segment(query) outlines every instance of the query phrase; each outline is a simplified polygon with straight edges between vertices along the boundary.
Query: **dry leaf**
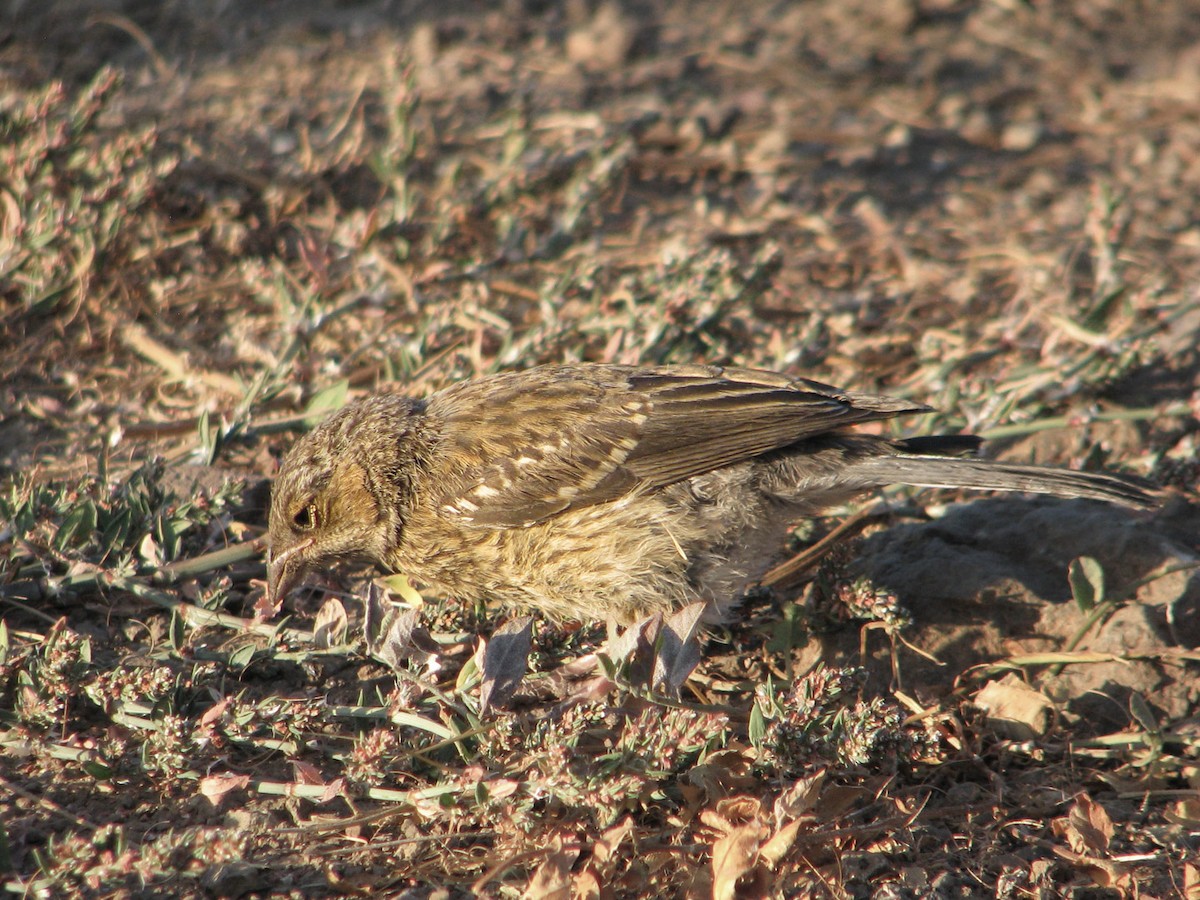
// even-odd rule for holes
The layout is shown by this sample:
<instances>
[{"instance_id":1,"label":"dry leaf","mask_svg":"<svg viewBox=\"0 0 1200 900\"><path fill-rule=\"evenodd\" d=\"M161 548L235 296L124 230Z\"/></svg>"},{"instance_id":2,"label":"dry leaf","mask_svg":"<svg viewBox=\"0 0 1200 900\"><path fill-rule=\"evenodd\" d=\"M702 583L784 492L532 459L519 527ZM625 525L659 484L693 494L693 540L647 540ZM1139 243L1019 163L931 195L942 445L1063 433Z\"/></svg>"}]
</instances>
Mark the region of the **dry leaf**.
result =
<instances>
[{"instance_id":1,"label":"dry leaf","mask_svg":"<svg viewBox=\"0 0 1200 900\"><path fill-rule=\"evenodd\" d=\"M598 71L609 71L617 68L625 62L636 36L635 25L624 13L618 3L606 3L599 7L591 21L576 28L567 35L565 48L568 59L586 68Z\"/></svg>"},{"instance_id":2,"label":"dry leaf","mask_svg":"<svg viewBox=\"0 0 1200 900\"><path fill-rule=\"evenodd\" d=\"M1073 864L1076 868L1087 875L1096 884L1102 887L1112 887L1120 884L1126 880L1127 876L1122 867L1112 861L1091 856L1084 853L1079 853L1062 846L1053 846L1053 852L1062 859Z\"/></svg>"},{"instance_id":3,"label":"dry leaf","mask_svg":"<svg viewBox=\"0 0 1200 900\"><path fill-rule=\"evenodd\" d=\"M1045 735L1048 731L1053 718L1054 705L1050 699L1013 675L999 681L988 682L975 696L973 702L986 713L988 722L997 733L1014 740L1028 740Z\"/></svg>"},{"instance_id":4,"label":"dry leaf","mask_svg":"<svg viewBox=\"0 0 1200 900\"><path fill-rule=\"evenodd\" d=\"M1183 886L1184 900L1200 900L1200 864L1187 863L1184 867L1184 882Z\"/></svg>"},{"instance_id":5,"label":"dry leaf","mask_svg":"<svg viewBox=\"0 0 1200 900\"><path fill-rule=\"evenodd\" d=\"M737 895L738 880L752 870L758 858L761 827L757 822L736 827L714 842L712 851L713 893L714 900L733 900Z\"/></svg>"},{"instance_id":6,"label":"dry leaf","mask_svg":"<svg viewBox=\"0 0 1200 900\"><path fill-rule=\"evenodd\" d=\"M1183 798L1175 803L1168 806L1164 811L1164 816L1168 821L1192 830L1200 830L1200 797Z\"/></svg>"},{"instance_id":7,"label":"dry leaf","mask_svg":"<svg viewBox=\"0 0 1200 900\"><path fill-rule=\"evenodd\" d=\"M225 773L205 777L201 779L199 787L200 792L215 808L219 808L222 802L231 791L247 787L250 782L249 776Z\"/></svg>"},{"instance_id":8,"label":"dry leaf","mask_svg":"<svg viewBox=\"0 0 1200 900\"><path fill-rule=\"evenodd\" d=\"M701 660L701 651L698 637L701 619L708 604L696 602L678 611L664 621L658 642L651 685L657 689L674 696L678 694L679 690Z\"/></svg>"},{"instance_id":9,"label":"dry leaf","mask_svg":"<svg viewBox=\"0 0 1200 900\"><path fill-rule=\"evenodd\" d=\"M199 721L200 727L207 727L211 725L222 717L225 711L229 706L232 700L230 697L225 697L204 712Z\"/></svg>"},{"instance_id":10,"label":"dry leaf","mask_svg":"<svg viewBox=\"0 0 1200 900\"><path fill-rule=\"evenodd\" d=\"M322 803L326 803L346 793L346 779L343 777L338 777L329 782L325 787L321 797L315 802Z\"/></svg>"},{"instance_id":11,"label":"dry leaf","mask_svg":"<svg viewBox=\"0 0 1200 900\"><path fill-rule=\"evenodd\" d=\"M816 808L827 776L827 771L823 769L813 774L797 780L777 798L773 809L776 826L780 827L786 822L811 812Z\"/></svg>"},{"instance_id":12,"label":"dry leaf","mask_svg":"<svg viewBox=\"0 0 1200 900\"><path fill-rule=\"evenodd\" d=\"M578 848L564 849L564 843L561 836L556 836L551 840L546 857L535 872L522 896L523 900L569 900L571 893L571 870L579 854Z\"/></svg>"},{"instance_id":13,"label":"dry leaf","mask_svg":"<svg viewBox=\"0 0 1200 900\"><path fill-rule=\"evenodd\" d=\"M251 584L263 591L253 605L254 621L265 621L274 618L282 608L282 599L275 603L271 603L266 590L266 583L261 581L255 581Z\"/></svg>"},{"instance_id":14,"label":"dry leaf","mask_svg":"<svg viewBox=\"0 0 1200 900\"><path fill-rule=\"evenodd\" d=\"M324 649L344 643L349 628L347 611L339 599L331 597L324 602L315 616L313 631L313 643L319 649Z\"/></svg>"},{"instance_id":15,"label":"dry leaf","mask_svg":"<svg viewBox=\"0 0 1200 900\"><path fill-rule=\"evenodd\" d=\"M572 900L597 900L603 895L612 896L611 882L616 872L616 863L623 858L618 852L621 846L634 831L634 823L631 817L626 816L616 825L609 828L592 845L590 857L582 871L575 876L572 886ZM608 892L604 887L609 886Z\"/></svg>"},{"instance_id":16,"label":"dry leaf","mask_svg":"<svg viewBox=\"0 0 1200 900\"><path fill-rule=\"evenodd\" d=\"M760 797L748 796L736 796L722 799L717 802L714 809L715 816L734 826L761 821L763 810L763 803Z\"/></svg>"},{"instance_id":17,"label":"dry leaf","mask_svg":"<svg viewBox=\"0 0 1200 900\"><path fill-rule=\"evenodd\" d=\"M296 782L307 785L324 785L326 782L321 772L313 764L303 761L294 759L291 761L293 768Z\"/></svg>"},{"instance_id":18,"label":"dry leaf","mask_svg":"<svg viewBox=\"0 0 1200 900\"><path fill-rule=\"evenodd\" d=\"M1106 854L1114 831L1112 822L1105 809L1088 795L1081 792L1075 796L1073 805L1066 818L1057 820L1056 824L1061 823L1058 829L1074 851L1078 853Z\"/></svg>"},{"instance_id":19,"label":"dry leaf","mask_svg":"<svg viewBox=\"0 0 1200 900\"><path fill-rule=\"evenodd\" d=\"M588 866L574 877L571 887L570 895L573 900L598 900L602 895L602 881L592 866Z\"/></svg>"},{"instance_id":20,"label":"dry leaf","mask_svg":"<svg viewBox=\"0 0 1200 900\"><path fill-rule=\"evenodd\" d=\"M506 621L481 648L482 656L479 666L482 677L480 692L480 714L485 713L494 706L504 705L519 686L527 671L532 639L532 617L525 616Z\"/></svg>"},{"instance_id":21,"label":"dry leaf","mask_svg":"<svg viewBox=\"0 0 1200 900\"><path fill-rule=\"evenodd\" d=\"M513 779L499 778L485 782L485 786L489 800L494 801L504 800L513 795L520 789L521 783Z\"/></svg>"},{"instance_id":22,"label":"dry leaf","mask_svg":"<svg viewBox=\"0 0 1200 900\"><path fill-rule=\"evenodd\" d=\"M615 858L617 850L629 837L633 833L634 825L633 818L627 815L615 825L605 830L602 836L594 843L592 856L594 861L601 863L606 863Z\"/></svg>"},{"instance_id":23,"label":"dry leaf","mask_svg":"<svg viewBox=\"0 0 1200 900\"><path fill-rule=\"evenodd\" d=\"M368 651L371 655L393 669L398 669L403 661L412 660L425 667L440 653L440 647L420 622L420 609L400 607L388 600L385 594L372 582L368 587L364 603L364 623L363 628Z\"/></svg>"},{"instance_id":24,"label":"dry leaf","mask_svg":"<svg viewBox=\"0 0 1200 900\"><path fill-rule=\"evenodd\" d=\"M791 848L801 827L805 825L805 821L798 819L786 825L774 834L759 850L759 856L770 868L775 869L783 858Z\"/></svg>"},{"instance_id":25,"label":"dry leaf","mask_svg":"<svg viewBox=\"0 0 1200 900\"><path fill-rule=\"evenodd\" d=\"M732 744L728 749L710 754L704 763L694 766L687 774L687 785L694 786L701 790L705 798L715 798L724 796L736 791L751 789L757 784L757 777L751 772L753 750Z\"/></svg>"},{"instance_id":26,"label":"dry leaf","mask_svg":"<svg viewBox=\"0 0 1200 900\"><path fill-rule=\"evenodd\" d=\"M628 678L635 684L643 684L648 683L653 670L653 650L662 627L662 614L654 614L631 625L617 637L608 639L604 647L604 653L619 667L624 666Z\"/></svg>"},{"instance_id":27,"label":"dry leaf","mask_svg":"<svg viewBox=\"0 0 1200 900\"><path fill-rule=\"evenodd\" d=\"M155 566L160 566L162 563L161 553L158 546L153 537L152 533L148 532L143 538L139 546L139 556L148 563Z\"/></svg>"}]
</instances>

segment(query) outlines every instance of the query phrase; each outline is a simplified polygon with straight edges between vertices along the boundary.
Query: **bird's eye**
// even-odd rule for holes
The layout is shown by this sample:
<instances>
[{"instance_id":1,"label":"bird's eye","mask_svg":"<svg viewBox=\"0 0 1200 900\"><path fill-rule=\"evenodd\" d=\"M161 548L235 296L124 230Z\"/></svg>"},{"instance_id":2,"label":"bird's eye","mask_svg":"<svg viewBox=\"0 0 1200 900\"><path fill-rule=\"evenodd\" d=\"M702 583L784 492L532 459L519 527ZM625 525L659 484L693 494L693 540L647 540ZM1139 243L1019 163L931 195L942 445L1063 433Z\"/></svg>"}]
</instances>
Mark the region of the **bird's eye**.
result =
<instances>
[{"instance_id":1,"label":"bird's eye","mask_svg":"<svg viewBox=\"0 0 1200 900\"><path fill-rule=\"evenodd\" d=\"M300 508L293 517L293 522L296 527L301 530L309 530L315 528L317 521L317 513L315 504L310 504Z\"/></svg>"}]
</instances>

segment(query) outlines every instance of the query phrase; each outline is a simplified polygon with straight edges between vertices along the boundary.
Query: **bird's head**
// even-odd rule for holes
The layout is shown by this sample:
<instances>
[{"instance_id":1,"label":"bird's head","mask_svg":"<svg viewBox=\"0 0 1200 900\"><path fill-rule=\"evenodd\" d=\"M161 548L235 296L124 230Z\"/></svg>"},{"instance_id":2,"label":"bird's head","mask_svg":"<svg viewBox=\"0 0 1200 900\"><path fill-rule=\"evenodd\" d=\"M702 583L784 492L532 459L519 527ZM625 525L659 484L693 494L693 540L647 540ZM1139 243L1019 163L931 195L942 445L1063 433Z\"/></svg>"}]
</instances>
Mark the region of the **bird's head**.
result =
<instances>
[{"instance_id":1,"label":"bird's head","mask_svg":"<svg viewBox=\"0 0 1200 900\"><path fill-rule=\"evenodd\" d=\"M268 531L268 601L276 607L308 574L337 563L379 563L399 534L399 509L394 474L395 458L399 450L397 435L403 435L405 414L398 420L370 401L347 408L298 441L287 455L273 486ZM408 404L390 410L406 414L412 410Z\"/></svg>"}]
</instances>

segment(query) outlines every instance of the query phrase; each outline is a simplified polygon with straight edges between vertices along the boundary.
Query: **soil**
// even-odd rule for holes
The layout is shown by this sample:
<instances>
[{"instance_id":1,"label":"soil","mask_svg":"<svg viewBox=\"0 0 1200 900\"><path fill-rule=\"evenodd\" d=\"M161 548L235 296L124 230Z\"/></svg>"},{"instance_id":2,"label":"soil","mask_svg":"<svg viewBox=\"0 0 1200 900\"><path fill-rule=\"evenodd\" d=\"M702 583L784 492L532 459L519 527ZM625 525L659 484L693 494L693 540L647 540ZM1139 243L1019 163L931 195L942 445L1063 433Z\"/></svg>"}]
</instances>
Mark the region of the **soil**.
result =
<instances>
[{"instance_id":1,"label":"soil","mask_svg":"<svg viewBox=\"0 0 1200 900\"><path fill-rule=\"evenodd\" d=\"M1196 503L1200 401L1200 9L1193 3L900 1L463 3L63 0L0 9L0 876L9 891L35 896L1020 897L1200 897L1200 507ZM294 436L344 399L396 381L414 394L484 372L562 361L736 363L912 397L940 411L901 423L905 433L974 432L1001 458L1129 472L1160 487L1163 508L1139 513L1083 501L887 493L888 509L792 589L747 599L744 620L707 638L704 659L677 700L627 688L566 705L549 671L602 646L598 623L537 623L530 678L501 708L480 712L476 650L506 614L474 598L427 598L404 638L423 650L393 668L371 658L362 639L361 583L336 576L269 623L258 619L268 482ZM802 527L797 547L828 533L837 517ZM312 644L314 622L333 643Z\"/></svg>"}]
</instances>

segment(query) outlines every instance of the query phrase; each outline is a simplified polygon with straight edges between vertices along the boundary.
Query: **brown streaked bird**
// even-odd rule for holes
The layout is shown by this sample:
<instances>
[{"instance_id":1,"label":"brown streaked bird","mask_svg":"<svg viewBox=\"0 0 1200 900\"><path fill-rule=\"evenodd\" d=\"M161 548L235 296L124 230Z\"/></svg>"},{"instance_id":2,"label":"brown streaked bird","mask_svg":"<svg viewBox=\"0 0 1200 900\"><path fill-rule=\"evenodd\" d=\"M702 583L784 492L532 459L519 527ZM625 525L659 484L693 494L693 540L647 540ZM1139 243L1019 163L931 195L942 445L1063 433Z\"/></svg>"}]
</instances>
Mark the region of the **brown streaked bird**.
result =
<instances>
[{"instance_id":1,"label":"brown streaked bird","mask_svg":"<svg viewBox=\"0 0 1200 900\"><path fill-rule=\"evenodd\" d=\"M339 562L366 563L407 576L445 596L488 599L570 620L633 619L700 600L710 603L709 620L720 620L781 555L790 524L870 489L890 484L1045 493L1145 508L1155 504L1142 488L1122 477L968 458L981 439L967 435L893 439L849 430L855 424L930 411L924 404L837 388L768 371L710 366L642 367L582 364L547 366L459 383L419 400L386 391L350 404L294 444L275 482L269 520L268 596L276 604L309 573Z\"/></svg>"}]
</instances>

